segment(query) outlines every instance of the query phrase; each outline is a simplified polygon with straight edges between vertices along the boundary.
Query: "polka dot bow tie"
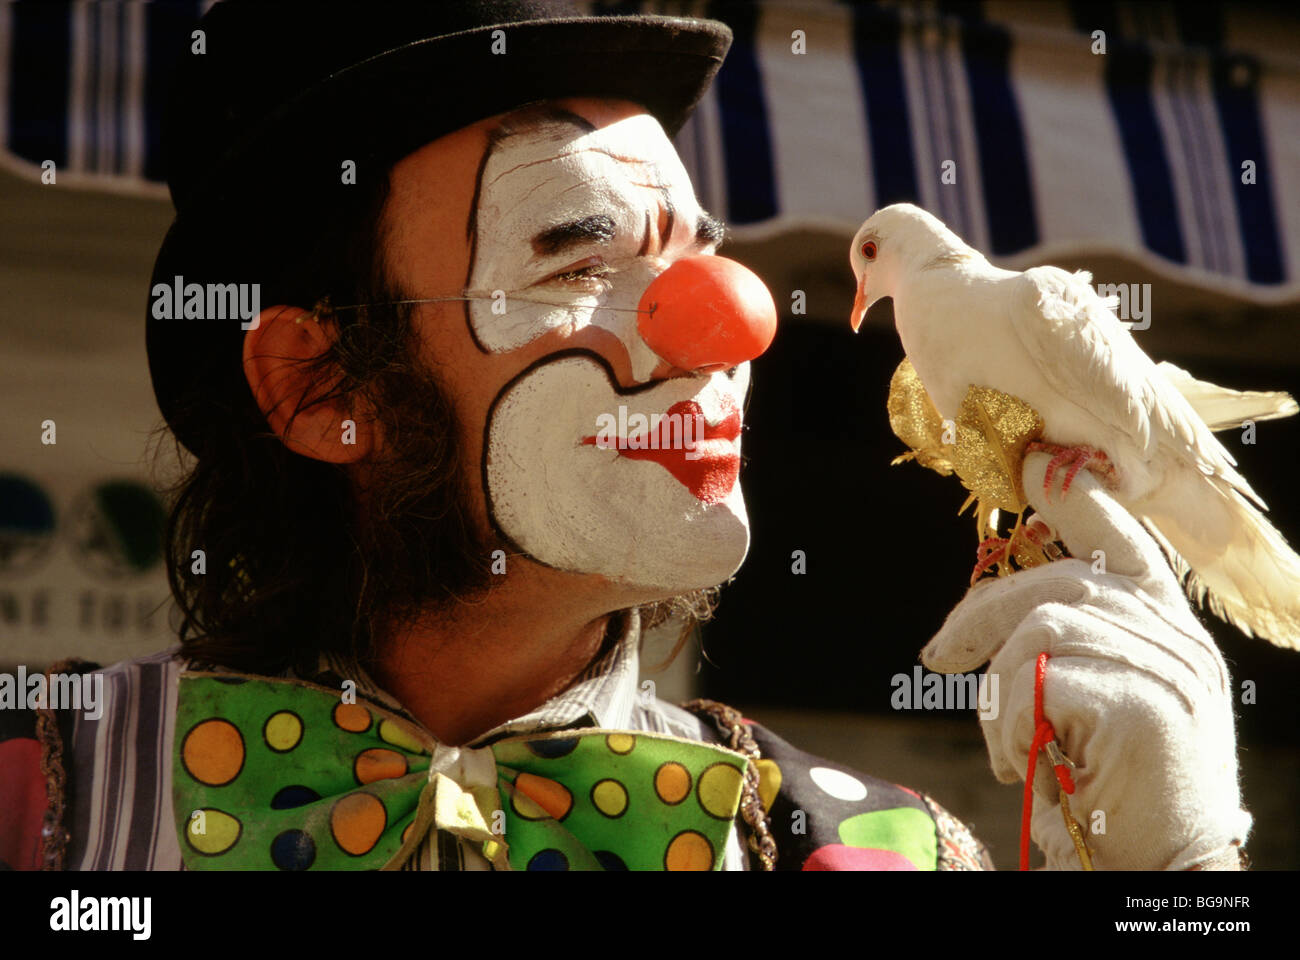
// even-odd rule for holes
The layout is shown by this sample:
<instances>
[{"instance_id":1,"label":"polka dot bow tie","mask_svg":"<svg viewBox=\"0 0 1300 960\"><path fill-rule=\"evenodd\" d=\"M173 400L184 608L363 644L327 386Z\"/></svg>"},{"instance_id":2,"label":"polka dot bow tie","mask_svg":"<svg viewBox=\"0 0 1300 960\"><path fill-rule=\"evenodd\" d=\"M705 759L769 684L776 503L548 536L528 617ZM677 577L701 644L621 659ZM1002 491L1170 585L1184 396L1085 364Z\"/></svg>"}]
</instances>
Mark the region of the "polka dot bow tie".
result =
<instances>
[{"instance_id":1,"label":"polka dot bow tie","mask_svg":"<svg viewBox=\"0 0 1300 960\"><path fill-rule=\"evenodd\" d=\"M189 671L180 676L173 776L174 806L186 869L398 869L432 830L443 830L476 845L496 868L524 870L720 870L725 843L739 804L747 758L726 748L649 733L588 729L510 737L485 748L452 748L439 743L420 727L371 704L345 702L339 692L299 681Z\"/></svg>"}]
</instances>

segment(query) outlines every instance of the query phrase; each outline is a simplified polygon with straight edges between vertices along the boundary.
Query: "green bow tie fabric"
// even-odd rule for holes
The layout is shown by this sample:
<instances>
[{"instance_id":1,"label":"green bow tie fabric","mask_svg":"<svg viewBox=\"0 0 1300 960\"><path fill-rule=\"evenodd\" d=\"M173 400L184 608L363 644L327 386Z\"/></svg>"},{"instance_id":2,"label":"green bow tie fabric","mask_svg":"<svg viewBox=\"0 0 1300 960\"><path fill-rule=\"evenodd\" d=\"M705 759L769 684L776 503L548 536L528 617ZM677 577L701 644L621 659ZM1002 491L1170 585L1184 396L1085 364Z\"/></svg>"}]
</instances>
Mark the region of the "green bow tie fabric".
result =
<instances>
[{"instance_id":1,"label":"green bow tie fabric","mask_svg":"<svg viewBox=\"0 0 1300 960\"><path fill-rule=\"evenodd\" d=\"M483 748L448 748L417 725L370 703L346 702L340 692L299 681L229 674L186 672L180 676L173 770L173 798L183 860L187 869L345 870L401 868L430 830L443 830L476 844L496 868L523 870L720 870L724 847L739 804L747 759L725 748L652 733L589 729L515 736Z\"/></svg>"}]
</instances>

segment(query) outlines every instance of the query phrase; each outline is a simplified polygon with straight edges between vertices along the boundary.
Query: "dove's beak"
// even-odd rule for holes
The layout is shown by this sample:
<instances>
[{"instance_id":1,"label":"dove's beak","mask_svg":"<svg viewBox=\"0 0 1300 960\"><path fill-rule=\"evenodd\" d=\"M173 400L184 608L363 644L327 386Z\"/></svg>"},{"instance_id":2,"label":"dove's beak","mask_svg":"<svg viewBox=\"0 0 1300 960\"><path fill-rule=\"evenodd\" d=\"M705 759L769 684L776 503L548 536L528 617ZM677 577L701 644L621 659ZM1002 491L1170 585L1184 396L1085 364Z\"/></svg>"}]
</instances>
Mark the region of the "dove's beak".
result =
<instances>
[{"instance_id":1,"label":"dove's beak","mask_svg":"<svg viewBox=\"0 0 1300 960\"><path fill-rule=\"evenodd\" d=\"M865 290L865 275L857 285L855 300L853 306L850 321L853 332L857 333L863 321L867 306Z\"/></svg>"}]
</instances>

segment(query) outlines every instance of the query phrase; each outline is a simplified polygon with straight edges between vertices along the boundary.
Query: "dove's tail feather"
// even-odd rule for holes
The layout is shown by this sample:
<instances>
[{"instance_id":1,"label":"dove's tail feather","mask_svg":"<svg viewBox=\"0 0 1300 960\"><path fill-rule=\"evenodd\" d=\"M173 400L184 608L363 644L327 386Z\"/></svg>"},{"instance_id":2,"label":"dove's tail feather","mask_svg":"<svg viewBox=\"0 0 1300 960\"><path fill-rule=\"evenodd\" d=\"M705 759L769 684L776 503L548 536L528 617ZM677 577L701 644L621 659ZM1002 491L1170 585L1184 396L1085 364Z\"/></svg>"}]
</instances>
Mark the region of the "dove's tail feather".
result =
<instances>
[{"instance_id":1,"label":"dove's tail feather","mask_svg":"<svg viewBox=\"0 0 1300 960\"><path fill-rule=\"evenodd\" d=\"M1237 391L1194 378L1189 372L1165 360L1156 366L1169 382L1177 388L1211 430L1218 431L1240 427L1247 421L1271 420L1295 415L1300 409L1292 395L1282 391Z\"/></svg>"},{"instance_id":2,"label":"dove's tail feather","mask_svg":"<svg viewBox=\"0 0 1300 960\"><path fill-rule=\"evenodd\" d=\"M1300 650L1300 558L1264 515L1221 478L1204 476L1190 468L1172 473L1160 494L1159 505L1144 504L1144 520L1169 556L1176 573L1184 580L1190 596L1249 636L1258 635L1282 647Z\"/></svg>"}]
</instances>

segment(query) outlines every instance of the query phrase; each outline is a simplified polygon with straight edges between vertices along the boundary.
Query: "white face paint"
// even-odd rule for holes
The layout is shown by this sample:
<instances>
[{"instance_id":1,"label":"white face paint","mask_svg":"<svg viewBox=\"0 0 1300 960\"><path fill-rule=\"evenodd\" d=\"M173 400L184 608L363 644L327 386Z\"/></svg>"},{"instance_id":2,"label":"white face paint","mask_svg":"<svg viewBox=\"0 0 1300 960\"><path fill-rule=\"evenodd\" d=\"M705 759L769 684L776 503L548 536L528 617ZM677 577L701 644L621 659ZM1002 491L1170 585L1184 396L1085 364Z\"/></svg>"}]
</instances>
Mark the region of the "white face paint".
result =
<instances>
[{"instance_id":1,"label":"white face paint","mask_svg":"<svg viewBox=\"0 0 1300 960\"><path fill-rule=\"evenodd\" d=\"M580 328L592 323L615 334L629 353L633 377L643 383L661 361L637 335L635 308L645 287L665 267L638 256L646 234L646 214L657 218L662 201L671 203L677 230L693 232L701 211L684 167L656 119L643 113L584 134L572 124L551 121L509 138L495 148L482 174L477 219L477 244L469 287L476 292L505 291L505 312L486 299L470 301L471 324L480 346L493 353L514 350L561 326ZM613 234L612 241L595 237L551 254L535 250L531 239L565 223L592 222L601 217ZM599 257L610 270L604 284L547 279L592 257Z\"/></svg>"},{"instance_id":2,"label":"white face paint","mask_svg":"<svg viewBox=\"0 0 1300 960\"><path fill-rule=\"evenodd\" d=\"M676 592L719 584L737 571L749 547L747 517L738 481L740 411L748 381L748 363L731 372L650 382L651 374L663 362L639 337L635 309L648 284L669 264L644 252L648 216L658 225L662 210L671 208L676 225L668 257L701 251L686 247L702 214L685 171L658 122L639 114L589 133L565 123L548 123L498 143L482 172L471 290L506 290L506 310L494 313L492 300L469 301L470 324L481 348L494 353L516 350L554 329L598 326L612 333L626 351L636 388L620 393L607 367L592 354L564 354L535 363L502 391L489 416L484 470L490 512L501 532L534 558L560 569L602 575L620 582ZM585 223L589 234L559 250L535 249L533 239L563 224ZM594 263L606 270L601 281L553 278ZM654 432L635 415L670 417ZM597 438L612 420L617 426L613 445ZM650 446L676 449L633 450L651 432Z\"/></svg>"},{"instance_id":3,"label":"white face paint","mask_svg":"<svg viewBox=\"0 0 1300 960\"><path fill-rule=\"evenodd\" d=\"M748 548L747 514L738 481L740 408L748 381L748 363L737 367L732 378L720 372L706 378L674 378L631 394L619 395L602 365L589 355L563 355L528 370L503 392L491 414L486 470L491 510L499 526L522 550L560 569L601 574L613 580L675 591L711 586L729 578L742 563ZM701 436L694 424L669 419L658 421L657 437L638 416L694 414L693 401L705 426ZM617 441L605 446L597 441L605 417L615 420ZM661 449L638 449L644 441Z\"/></svg>"}]
</instances>

